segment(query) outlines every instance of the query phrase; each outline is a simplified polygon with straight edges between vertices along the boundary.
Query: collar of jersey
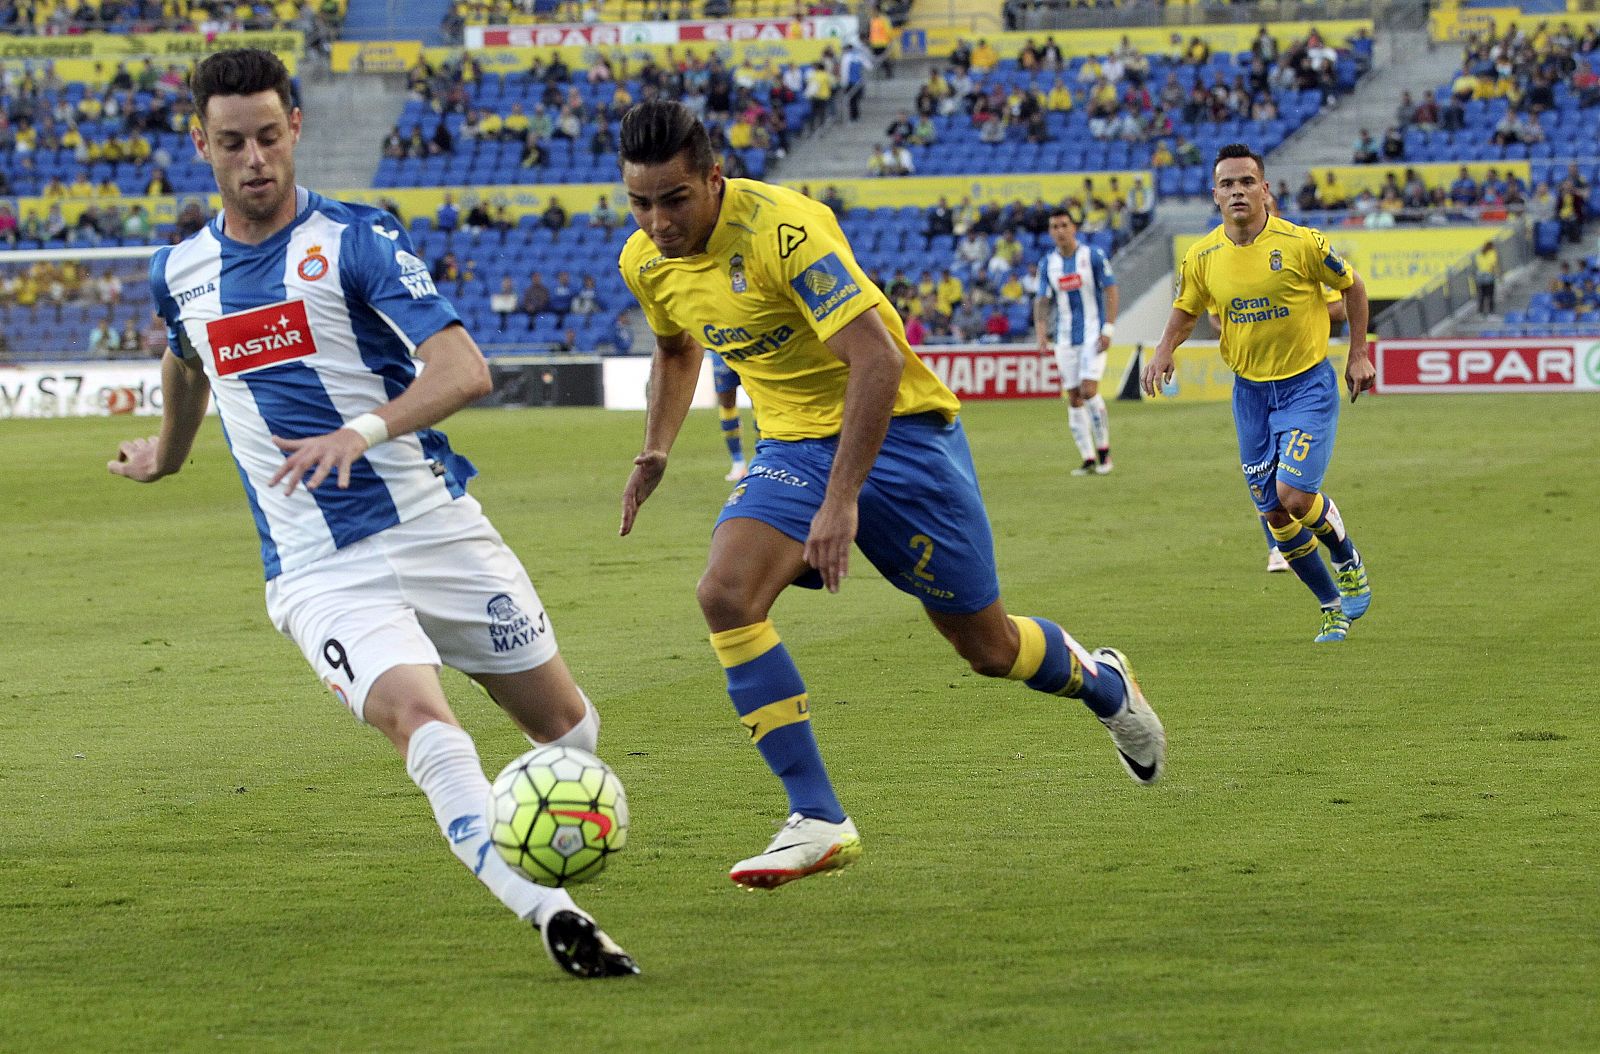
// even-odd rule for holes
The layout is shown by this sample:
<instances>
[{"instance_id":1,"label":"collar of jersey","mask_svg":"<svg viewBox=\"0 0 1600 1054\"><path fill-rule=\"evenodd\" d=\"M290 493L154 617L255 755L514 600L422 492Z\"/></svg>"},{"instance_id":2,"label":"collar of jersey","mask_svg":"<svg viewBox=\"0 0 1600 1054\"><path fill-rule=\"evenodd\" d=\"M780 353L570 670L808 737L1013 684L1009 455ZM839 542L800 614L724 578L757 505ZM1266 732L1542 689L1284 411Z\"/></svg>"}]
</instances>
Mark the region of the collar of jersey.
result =
<instances>
[{"instance_id":1,"label":"collar of jersey","mask_svg":"<svg viewBox=\"0 0 1600 1054\"><path fill-rule=\"evenodd\" d=\"M729 219L737 209L742 214L745 210L746 201L743 193L734 184L734 180L724 180L724 193L717 222L708 240L704 255L714 258L720 256L744 233L750 233L748 225L733 222Z\"/></svg>"},{"instance_id":2,"label":"collar of jersey","mask_svg":"<svg viewBox=\"0 0 1600 1054\"><path fill-rule=\"evenodd\" d=\"M224 214L221 210L210 224L213 235L218 241L248 249L259 249L283 239L306 219L312 210L314 200L320 196L302 186L296 185L296 215L292 221L259 243L252 245L236 241L224 233Z\"/></svg>"}]
</instances>

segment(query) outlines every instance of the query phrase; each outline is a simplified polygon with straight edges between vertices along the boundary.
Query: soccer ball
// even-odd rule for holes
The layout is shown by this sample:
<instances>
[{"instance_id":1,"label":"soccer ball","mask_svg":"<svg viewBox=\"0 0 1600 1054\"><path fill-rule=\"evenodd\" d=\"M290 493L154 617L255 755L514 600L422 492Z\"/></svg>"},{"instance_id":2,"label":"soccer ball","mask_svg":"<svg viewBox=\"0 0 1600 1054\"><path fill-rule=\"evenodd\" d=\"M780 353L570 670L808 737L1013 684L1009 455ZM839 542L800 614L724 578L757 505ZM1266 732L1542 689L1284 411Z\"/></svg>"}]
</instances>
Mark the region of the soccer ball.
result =
<instances>
[{"instance_id":1,"label":"soccer ball","mask_svg":"<svg viewBox=\"0 0 1600 1054\"><path fill-rule=\"evenodd\" d=\"M508 765L492 784L488 803L489 835L494 848L512 869L540 885L555 887L590 880L604 868L608 856L622 849L627 839L628 811L624 789L613 771L596 756L571 746L544 746L533 749Z\"/></svg>"}]
</instances>

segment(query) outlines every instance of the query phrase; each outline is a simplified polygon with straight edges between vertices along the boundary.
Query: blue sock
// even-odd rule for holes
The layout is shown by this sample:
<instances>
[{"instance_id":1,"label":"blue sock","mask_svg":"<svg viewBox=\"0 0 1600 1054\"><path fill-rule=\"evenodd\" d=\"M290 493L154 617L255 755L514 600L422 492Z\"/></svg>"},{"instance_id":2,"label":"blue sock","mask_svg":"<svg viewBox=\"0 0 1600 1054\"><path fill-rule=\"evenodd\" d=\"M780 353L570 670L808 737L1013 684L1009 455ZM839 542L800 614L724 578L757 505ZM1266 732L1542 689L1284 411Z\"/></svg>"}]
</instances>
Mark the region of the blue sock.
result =
<instances>
[{"instance_id":1,"label":"blue sock","mask_svg":"<svg viewBox=\"0 0 1600 1054\"><path fill-rule=\"evenodd\" d=\"M838 824L846 817L833 789L810 726L808 701L803 680L769 620L759 624L711 634L711 643L725 669L728 691L739 717L771 770L781 779L789 799L790 811Z\"/></svg>"},{"instance_id":2,"label":"blue sock","mask_svg":"<svg viewBox=\"0 0 1600 1054\"><path fill-rule=\"evenodd\" d=\"M1269 525L1264 517L1258 517L1269 548L1276 548L1276 540L1273 535Z\"/></svg>"},{"instance_id":3,"label":"blue sock","mask_svg":"<svg viewBox=\"0 0 1600 1054\"><path fill-rule=\"evenodd\" d=\"M742 439L740 413L737 407L732 408L718 407L721 418L721 427L726 445L731 461L735 463L742 463L744 459L742 452Z\"/></svg>"},{"instance_id":4,"label":"blue sock","mask_svg":"<svg viewBox=\"0 0 1600 1054\"><path fill-rule=\"evenodd\" d=\"M1119 711L1124 704L1125 684L1116 670L1102 663L1096 663L1097 672L1090 672L1067 645L1065 632L1049 619L1008 616L1017 628L1021 639L1018 657L1007 677L1014 680L1022 680L1029 688L1049 694L1078 698L1097 716L1108 717Z\"/></svg>"},{"instance_id":5,"label":"blue sock","mask_svg":"<svg viewBox=\"0 0 1600 1054\"><path fill-rule=\"evenodd\" d=\"M1330 572L1319 551L1316 537L1296 520L1283 527L1270 527L1277 544L1294 572L1310 589L1324 608L1339 606L1339 592Z\"/></svg>"},{"instance_id":6,"label":"blue sock","mask_svg":"<svg viewBox=\"0 0 1600 1054\"><path fill-rule=\"evenodd\" d=\"M1313 504L1302 524L1327 546L1336 568L1342 569L1356 562L1357 554L1343 526L1342 516L1331 498L1319 493L1314 499Z\"/></svg>"}]
</instances>

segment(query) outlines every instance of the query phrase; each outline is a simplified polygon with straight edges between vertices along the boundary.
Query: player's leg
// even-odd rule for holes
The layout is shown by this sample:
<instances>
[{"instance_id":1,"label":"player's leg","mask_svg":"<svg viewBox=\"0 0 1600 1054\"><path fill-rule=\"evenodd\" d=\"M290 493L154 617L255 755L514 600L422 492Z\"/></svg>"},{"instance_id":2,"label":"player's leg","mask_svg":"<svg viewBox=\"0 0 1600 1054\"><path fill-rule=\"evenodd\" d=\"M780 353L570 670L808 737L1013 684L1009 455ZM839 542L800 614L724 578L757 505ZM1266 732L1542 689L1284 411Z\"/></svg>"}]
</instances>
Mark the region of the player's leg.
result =
<instances>
[{"instance_id":1,"label":"player's leg","mask_svg":"<svg viewBox=\"0 0 1600 1054\"><path fill-rule=\"evenodd\" d=\"M1275 539L1267 522L1266 517L1258 512L1258 519L1266 540L1268 553L1267 564L1267 572L1272 573L1289 571L1289 566L1282 553L1277 547Z\"/></svg>"},{"instance_id":2,"label":"player's leg","mask_svg":"<svg viewBox=\"0 0 1600 1054\"><path fill-rule=\"evenodd\" d=\"M1282 502L1279 472L1282 452L1291 442L1290 436L1276 434L1275 384L1236 378L1232 398L1241 467L1253 501L1290 568L1316 597L1323 614L1318 640L1341 639L1339 627L1330 624L1330 615L1339 615L1338 590L1319 552L1315 536L1305 529ZM1295 501L1293 488L1289 488L1289 501Z\"/></svg>"},{"instance_id":3,"label":"player's leg","mask_svg":"<svg viewBox=\"0 0 1600 1054\"><path fill-rule=\"evenodd\" d=\"M730 460L730 469L724 479L731 482L741 479L745 475L746 463L743 448L741 415L737 405L738 375L713 352L708 352L712 362L714 386L718 403L720 426Z\"/></svg>"},{"instance_id":4,"label":"player's leg","mask_svg":"<svg viewBox=\"0 0 1600 1054\"><path fill-rule=\"evenodd\" d=\"M1145 705L1120 653L1104 648L1091 655L1049 619L1009 617L1000 601L992 535L962 426L911 419L895 420L861 496L857 545L886 579L922 602L934 624L977 673L1020 681L1037 691L1079 699L1109 727L1131 775L1142 783L1159 777L1165 746L1159 722Z\"/></svg>"},{"instance_id":5,"label":"player's leg","mask_svg":"<svg viewBox=\"0 0 1600 1054\"><path fill-rule=\"evenodd\" d=\"M1353 621L1365 614L1371 602L1371 590L1365 566L1348 533L1340 510L1321 489L1335 446L1340 402L1337 378L1330 364L1324 363L1293 380L1293 387L1276 417L1289 436L1280 457L1279 485L1280 499L1298 521L1328 548L1343 613Z\"/></svg>"},{"instance_id":6,"label":"player's leg","mask_svg":"<svg viewBox=\"0 0 1600 1054\"><path fill-rule=\"evenodd\" d=\"M385 533L385 565L419 627L442 661L476 679L534 742L558 742L594 752L598 733L598 716L575 682L558 651L554 629L525 570L470 496ZM537 926L551 957L566 971L582 977L611 976L638 972L631 959L562 891L535 885L510 869L491 848L482 815L490 783L470 736L437 715L412 733L406 754L408 771L428 797L452 851L514 911Z\"/></svg>"},{"instance_id":7,"label":"player's leg","mask_svg":"<svg viewBox=\"0 0 1600 1054\"><path fill-rule=\"evenodd\" d=\"M765 852L735 864L729 877L746 887L771 888L810 874L845 866L861 854L860 839L836 796L811 728L808 696L803 679L767 614L782 589L807 573L802 544L767 523L740 516L722 521L715 531L708 566L697 587L697 597L711 633L711 644L725 673L728 693L742 725L788 796L789 819Z\"/></svg>"},{"instance_id":8,"label":"player's leg","mask_svg":"<svg viewBox=\"0 0 1600 1054\"><path fill-rule=\"evenodd\" d=\"M1079 699L1107 727L1125 770L1137 782L1146 786L1157 782L1164 771L1166 745L1164 727L1143 695L1125 654L1107 646L1089 653L1057 624L1043 617L1019 617L1006 614L1002 603L998 602L974 613L947 612L925 607L932 622L976 673L1023 682L1028 687L1047 694Z\"/></svg>"},{"instance_id":9,"label":"player's leg","mask_svg":"<svg viewBox=\"0 0 1600 1054\"><path fill-rule=\"evenodd\" d=\"M1097 474L1108 474L1114 467L1111 457L1108 410L1099 386L1106 367L1107 353L1099 351L1097 341L1092 338L1083 345L1081 352L1082 361L1080 393L1089 417L1091 437L1095 451Z\"/></svg>"},{"instance_id":10,"label":"player's leg","mask_svg":"<svg viewBox=\"0 0 1600 1054\"><path fill-rule=\"evenodd\" d=\"M1080 465L1072 471L1072 475L1081 476L1094 474L1097 465L1089 409L1085 406L1081 388L1082 359L1077 345L1058 342L1055 346L1056 359L1060 371L1062 388L1069 405L1068 415L1069 429L1080 457Z\"/></svg>"}]
</instances>

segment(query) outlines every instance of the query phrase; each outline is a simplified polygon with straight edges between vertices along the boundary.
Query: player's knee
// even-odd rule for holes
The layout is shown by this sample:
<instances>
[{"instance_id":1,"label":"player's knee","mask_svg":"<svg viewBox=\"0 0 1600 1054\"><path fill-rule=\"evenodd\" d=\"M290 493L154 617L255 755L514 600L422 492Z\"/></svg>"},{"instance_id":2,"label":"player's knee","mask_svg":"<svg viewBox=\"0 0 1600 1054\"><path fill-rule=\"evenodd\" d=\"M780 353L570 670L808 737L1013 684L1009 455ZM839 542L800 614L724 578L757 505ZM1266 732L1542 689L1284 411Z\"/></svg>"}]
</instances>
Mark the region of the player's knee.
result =
<instances>
[{"instance_id":1,"label":"player's knee","mask_svg":"<svg viewBox=\"0 0 1600 1054\"><path fill-rule=\"evenodd\" d=\"M405 744L416 730L434 720L453 725L457 723L447 705L438 700L408 695L369 697L363 711L363 718L397 745Z\"/></svg>"},{"instance_id":2,"label":"player's knee","mask_svg":"<svg viewBox=\"0 0 1600 1054\"><path fill-rule=\"evenodd\" d=\"M761 620L765 614L754 611L754 604L736 582L708 570L700 579L696 588L696 599L708 624L715 627L733 628L752 624Z\"/></svg>"},{"instance_id":3,"label":"player's knee","mask_svg":"<svg viewBox=\"0 0 1600 1054\"><path fill-rule=\"evenodd\" d=\"M1280 484L1278 488L1278 497L1281 505L1286 512L1296 520L1303 519L1310 511L1315 495L1311 494Z\"/></svg>"},{"instance_id":4,"label":"player's knee","mask_svg":"<svg viewBox=\"0 0 1600 1054\"><path fill-rule=\"evenodd\" d=\"M1098 395L1098 387L1096 383L1091 381L1084 381L1080 386L1080 398L1083 400L1092 400Z\"/></svg>"},{"instance_id":5,"label":"player's knee","mask_svg":"<svg viewBox=\"0 0 1600 1054\"><path fill-rule=\"evenodd\" d=\"M1004 641L973 637L957 637L950 639L961 658L966 661L974 672L986 677L1003 678L1010 672L1016 660L1015 648L1007 646Z\"/></svg>"},{"instance_id":6,"label":"player's knee","mask_svg":"<svg viewBox=\"0 0 1600 1054\"><path fill-rule=\"evenodd\" d=\"M1084 406L1084 396L1080 388L1069 389L1068 396L1069 405L1074 408L1078 408Z\"/></svg>"}]
</instances>

